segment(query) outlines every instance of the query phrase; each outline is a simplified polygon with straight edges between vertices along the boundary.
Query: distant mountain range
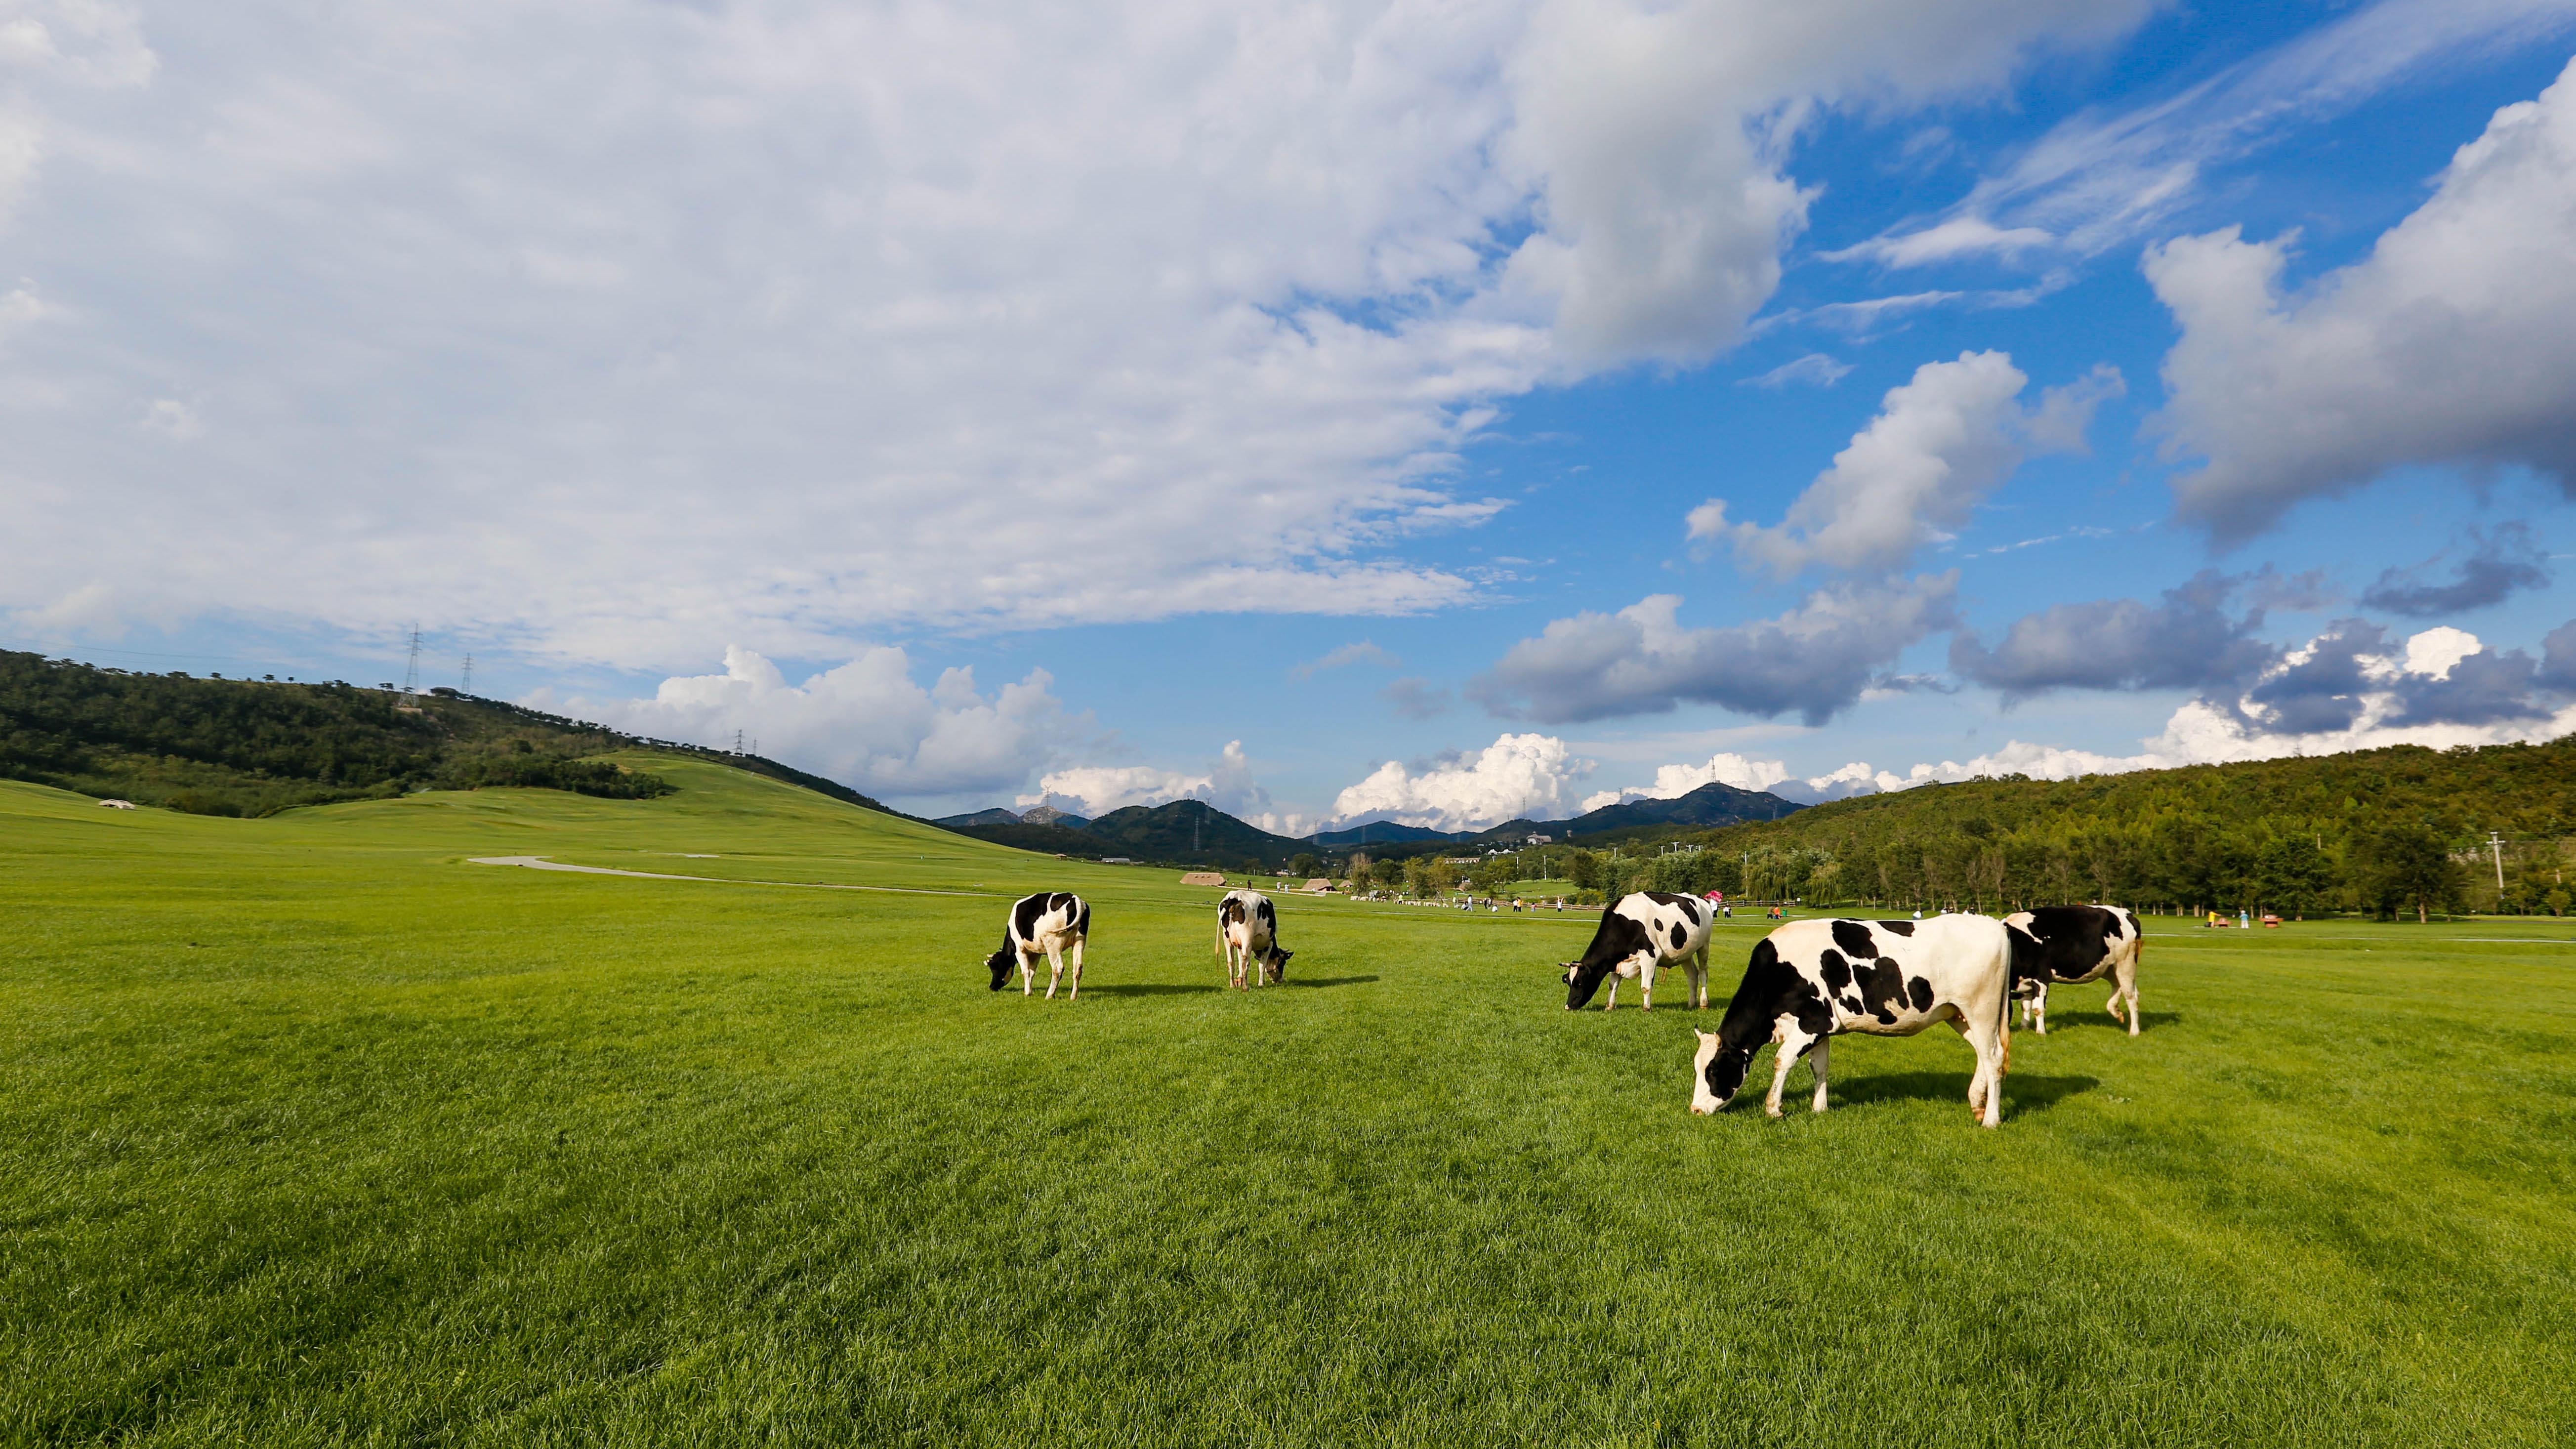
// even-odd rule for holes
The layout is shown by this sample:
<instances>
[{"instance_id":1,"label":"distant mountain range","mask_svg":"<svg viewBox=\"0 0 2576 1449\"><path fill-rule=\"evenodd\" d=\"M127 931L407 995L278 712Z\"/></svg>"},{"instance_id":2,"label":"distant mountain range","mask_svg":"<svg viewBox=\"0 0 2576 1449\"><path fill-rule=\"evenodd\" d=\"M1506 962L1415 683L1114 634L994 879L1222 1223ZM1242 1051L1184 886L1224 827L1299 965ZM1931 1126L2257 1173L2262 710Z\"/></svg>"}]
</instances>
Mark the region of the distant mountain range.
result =
<instances>
[{"instance_id":1,"label":"distant mountain range","mask_svg":"<svg viewBox=\"0 0 2576 1449\"><path fill-rule=\"evenodd\" d=\"M1022 848L1058 854L1193 863L1285 862L1296 854L1339 853L1361 848L1375 854L1416 855L1451 845L1473 851L1524 844L1530 835L1548 835L1556 842L1779 819L1807 807L1775 795L1713 783L1672 799L1645 799L1607 806L1568 820L1547 822L1518 819L1482 830L1450 832L1392 822L1377 822L1297 839L1270 833L1193 798L1154 807L1125 807L1091 820L1042 806L1023 813L997 808L942 818L933 823L972 836Z\"/></svg>"}]
</instances>

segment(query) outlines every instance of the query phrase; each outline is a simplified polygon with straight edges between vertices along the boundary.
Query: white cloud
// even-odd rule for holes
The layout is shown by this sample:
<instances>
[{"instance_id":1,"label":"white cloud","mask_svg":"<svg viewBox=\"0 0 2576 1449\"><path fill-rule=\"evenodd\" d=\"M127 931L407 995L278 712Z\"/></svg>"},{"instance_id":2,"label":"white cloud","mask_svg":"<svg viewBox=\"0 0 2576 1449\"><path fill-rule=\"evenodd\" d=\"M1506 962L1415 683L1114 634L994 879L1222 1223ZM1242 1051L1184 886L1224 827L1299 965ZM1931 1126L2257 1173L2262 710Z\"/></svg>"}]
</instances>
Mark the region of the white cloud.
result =
<instances>
[{"instance_id":1,"label":"white cloud","mask_svg":"<svg viewBox=\"0 0 2576 1449\"><path fill-rule=\"evenodd\" d=\"M1830 387L1851 371L1852 366L1823 353L1809 353L1757 376L1738 380L1740 385L1777 388L1793 383Z\"/></svg>"},{"instance_id":2,"label":"white cloud","mask_svg":"<svg viewBox=\"0 0 2576 1449\"><path fill-rule=\"evenodd\" d=\"M330 7L306 15L209 5L154 10L148 40L128 7L67 0L7 13L28 99L0 122L0 206L18 177L11 258L81 325L25 332L0 370L1 401L42 380L57 402L11 411L0 475L0 608L37 604L81 585L70 550L38 546L108 517L159 606L349 625L472 623L547 655L680 670L733 642L784 657L833 657L896 622L1032 627L1202 611L1417 612L1476 597L1472 579L1402 552L1421 530L1471 526L1499 504L1461 492L1455 460L1503 398L1604 367L1711 355L1769 298L1805 194L1782 158L1819 103L1897 107L1998 86L2037 48L2094 43L2134 25L2147 0L1842 0L1789 9L1742 0L1513 0L1467 9L1419 0L1264 0L1222 8L1137 0L1066 9L749 0L735 5ZM216 417L182 490L123 424L158 397Z\"/></svg>"},{"instance_id":3,"label":"white cloud","mask_svg":"<svg viewBox=\"0 0 2576 1449\"><path fill-rule=\"evenodd\" d=\"M1691 539L1729 542L1741 558L1785 578L1817 565L1854 572L1900 569L1919 549L1952 536L1984 498L2019 466L2026 447L2079 448L2096 404L2120 391L2119 373L2105 365L2080 382L2046 392L2040 407L2027 414L2015 402L2027 380L2006 354L1988 350L1920 366L1908 383L1888 390L1879 413L1792 504L1777 527L1728 521L1726 500L1710 499L1686 517Z\"/></svg>"},{"instance_id":4,"label":"white cloud","mask_svg":"<svg viewBox=\"0 0 2576 1449\"><path fill-rule=\"evenodd\" d=\"M1579 808L1588 811L1636 799L1675 799L1710 783L1721 783L1743 790L1766 791L1790 777L1786 768L1780 761L1753 761L1740 754L1720 752L1703 764L1666 764L1659 767L1652 785L1602 791L1586 797Z\"/></svg>"},{"instance_id":5,"label":"white cloud","mask_svg":"<svg viewBox=\"0 0 2576 1449\"><path fill-rule=\"evenodd\" d=\"M1893 684L1886 673L1906 647L1955 623L1956 571L1902 582L1843 584L1816 591L1785 615L1725 628L1685 628L1676 621L1680 597L1658 594L1611 615L1588 612L1550 622L1537 638L1522 640L1468 687L1495 714L1557 723L1671 711L1684 701L1710 703L1766 718L1795 712L1809 725L1820 724L1876 686Z\"/></svg>"},{"instance_id":6,"label":"white cloud","mask_svg":"<svg viewBox=\"0 0 2576 1449\"><path fill-rule=\"evenodd\" d=\"M1198 774L1146 765L1085 765L1049 770L1040 780L1035 792L1017 796L1016 804L1024 809L1044 804L1092 819L1120 808L1157 806L1183 799L1197 799L1267 831L1295 838L1311 833L1315 824L1305 815L1273 810L1270 797L1254 778L1254 768L1239 740L1228 742L1212 767Z\"/></svg>"},{"instance_id":7,"label":"white cloud","mask_svg":"<svg viewBox=\"0 0 2576 1449\"><path fill-rule=\"evenodd\" d=\"M1882 791L2015 773L2046 779L2361 750L2404 744L2441 748L2551 739L2576 731L2576 704L2550 706L2532 693L2532 660L2518 652L2497 653L2466 632L2446 627L2419 632L2397 648L2385 647L2376 628L2345 620L2341 637L2332 632L2286 653L2237 699L2196 699L2176 709L2159 735L2142 740L2140 752L2125 756L2019 741L1964 762L1915 763L1907 772L1875 771L1871 780Z\"/></svg>"},{"instance_id":8,"label":"white cloud","mask_svg":"<svg viewBox=\"0 0 2576 1449\"><path fill-rule=\"evenodd\" d=\"M2407 640L2404 657L2404 667L2407 672L2445 680L2461 661L2484 648L2476 635L2448 626L2441 626L2414 634Z\"/></svg>"},{"instance_id":9,"label":"white cloud","mask_svg":"<svg viewBox=\"0 0 2576 1449\"><path fill-rule=\"evenodd\" d=\"M1336 647L1317 659L1295 666L1290 672L1292 677L1300 680L1310 678L1316 673L1357 664L1366 664L1388 668L1400 667L1402 661L1396 655L1372 642L1364 640Z\"/></svg>"},{"instance_id":10,"label":"white cloud","mask_svg":"<svg viewBox=\"0 0 2576 1449\"><path fill-rule=\"evenodd\" d=\"M2145 273L2183 331L2164 364L2171 449L2208 460L2174 484L2180 513L2230 542L2264 530L2299 500L2343 494L2402 464L2529 465L2576 491L2576 269L2566 262L2576 251L2576 62L2537 99L2498 110L2483 135L2457 152L2431 199L2379 239L2369 256L2288 294L2281 281L2293 238L2250 244L2234 228L2149 249Z\"/></svg>"},{"instance_id":11,"label":"white cloud","mask_svg":"<svg viewBox=\"0 0 2576 1449\"><path fill-rule=\"evenodd\" d=\"M1341 825L1381 819L1445 830L1481 829L1516 818L1555 819L1571 815L1578 780L1592 770L1591 762L1573 757L1563 740L1543 734L1506 734L1482 750L1412 767L1390 760L1361 781L1338 792L1330 818Z\"/></svg>"},{"instance_id":12,"label":"white cloud","mask_svg":"<svg viewBox=\"0 0 2576 1449\"><path fill-rule=\"evenodd\" d=\"M185 441L199 437L203 431L203 421L189 404L177 399L164 398L154 400L143 410L142 427L175 441Z\"/></svg>"},{"instance_id":13,"label":"white cloud","mask_svg":"<svg viewBox=\"0 0 2576 1449\"><path fill-rule=\"evenodd\" d=\"M2052 237L2060 250L2090 255L2143 235L2204 195L2213 174L2319 122L2347 112L2386 90L2449 64L2546 45L2576 27L2576 0L2380 0L2167 97L2118 110L2085 110L2020 151L2009 171L1984 179L1941 219L1830 253L1889 262L1938 261L1973 253L1981 239ZM2011 256L2017 248L1983 248Z\"/></svg>"},{"instance_id":14,"label":"white cloud","mask_svg":"<svg viewBox=\"0 0 2576 1449\"><path fill-rule=\"evenodd\" d=\"M1051 692L1052 678L1042 669L987 696L978 689L971 668L948 668L927 691L912 680L910 659L901 648L879 647L792 687L772 661L748 649L727 648L725 674L666 678L651 699L568 699L558 702L542 691L530 703L646 736L730 749L739 730L747 748L756 739L760 753L882 797L928 797L1014 790L1078 727Z\"/></svg>"},{"instance_id":15,"label":"white cloud","mask_svg":"<svg viewBox=\"0 0 2576 1449\"><path fill-rule=\"evenodd\" d=\"M2031 250L2052 245L2057 238L2039 227L2000 228L1980 217L1962 215L1908 234L1876 238L1848 247L1818 254L1824 260L1868 260L1894 267L1920 265L1982 254L2014 257Z\"/></svg>"}]
</instances>

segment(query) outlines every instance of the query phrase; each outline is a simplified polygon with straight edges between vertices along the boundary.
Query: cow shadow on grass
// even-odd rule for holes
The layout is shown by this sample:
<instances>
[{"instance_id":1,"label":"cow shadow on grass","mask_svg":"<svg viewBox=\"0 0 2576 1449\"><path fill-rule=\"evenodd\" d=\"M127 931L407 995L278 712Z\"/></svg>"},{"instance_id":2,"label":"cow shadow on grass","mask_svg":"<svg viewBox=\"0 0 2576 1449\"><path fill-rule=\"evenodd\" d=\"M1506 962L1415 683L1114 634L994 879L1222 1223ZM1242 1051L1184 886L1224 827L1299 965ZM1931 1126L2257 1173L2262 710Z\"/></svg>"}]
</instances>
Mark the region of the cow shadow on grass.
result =
<instances>
[{"instance_id":1,"label":"cow shadow on grass","mask_svg":"<svg viewBox=\"0 0 2576 1449\"><path fill-rule=\"evenodd\" d=\"M1351 976L1298 979L1291 979L1281 984L1292 988L1315 989L1374 983L1381 979L1376 975L1355 975Z\"/></svg>"},{"instance_id":2,"label":"cow shadow on grass","mask_svg":"<svg viewBox=\"0 0 2576 1449\"><path fill-rule=\"evenodd\" d=\"M1109 996L1159 996L1218 992L1227 988L1218 985L1202 984L1102 984L1085 987L1091 994Z\"/></svg>"},{"instance_id":3,"label":"cow shadow on grass","mask_svg":"<svg viewBox=\"0 0 2576 1449\"><path fill-rule=\"evenodd\" d=\"M1834 1072L1829 1083L1829 1098L1834 1108L1880 1101L1925 1100L1965 1103L1969 1073L1962 1072L1912 1072L1849 1077ZM2004 1081L2005 1116L2045 1110L2063 1099L2101 1086L2098 1078L2079 1075L2053 1076L2011 1071ZM1793 1088L1807 1076L1801 1071L1792 1078ZM1783 1094L1785 1103L1796 1093Z\"/></svg>"}]
</instances>

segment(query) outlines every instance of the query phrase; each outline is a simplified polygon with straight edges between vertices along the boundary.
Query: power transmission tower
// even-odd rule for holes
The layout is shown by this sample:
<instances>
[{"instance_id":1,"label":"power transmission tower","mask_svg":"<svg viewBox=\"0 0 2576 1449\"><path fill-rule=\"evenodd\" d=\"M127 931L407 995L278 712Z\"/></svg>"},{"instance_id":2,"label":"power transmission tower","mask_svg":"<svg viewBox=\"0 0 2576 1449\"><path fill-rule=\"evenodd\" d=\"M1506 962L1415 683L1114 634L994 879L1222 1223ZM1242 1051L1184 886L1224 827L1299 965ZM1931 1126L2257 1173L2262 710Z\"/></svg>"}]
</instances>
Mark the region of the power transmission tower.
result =
<instances>
[{"instance_id":1,"label":"power transmission tower","mask_svg":"<svg viewBox=\"0 0 2576 1449\"><path fill-rule=\"evenodd\" d=\"M419 657L422 647L422 635L415 623L409 634L408 658L403 690L404 695L417 694Z\"/></svg>"},{"instance_id":2,"label":"power transmission tower","mask_svg":"<svg viewBox=\"0 0 2576 1449\"><path fill-rule=\"evenodd\" d=\"M460 693L471 695L473 664L472 657L470 653L465 656L462 668L462 675L460 689Z\"/></svg>"},{"instance_id":3,"label":"power transmission tower","mask_svg":"<svg viewBox=\"0 0 2576 1449\"><path fill-rule=\"evenodd\" d=\"M743 755L743 732L737 728L733 749L733 753L738 756Z\"/></svg>"}]
</instances>

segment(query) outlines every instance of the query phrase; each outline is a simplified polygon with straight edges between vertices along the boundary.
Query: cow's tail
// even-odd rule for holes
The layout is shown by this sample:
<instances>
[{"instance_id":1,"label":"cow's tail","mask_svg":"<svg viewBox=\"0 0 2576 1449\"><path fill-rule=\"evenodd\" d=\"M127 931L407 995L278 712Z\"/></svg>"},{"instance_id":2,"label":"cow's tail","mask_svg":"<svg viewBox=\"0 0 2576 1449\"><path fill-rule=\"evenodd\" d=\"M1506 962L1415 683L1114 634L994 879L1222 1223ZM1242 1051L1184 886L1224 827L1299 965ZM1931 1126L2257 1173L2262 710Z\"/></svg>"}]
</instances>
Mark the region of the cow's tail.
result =
<instances>
[{"instance_id":1,"label":"cow's tail","mask_svg":"<svg viewBox=\"0 0 2576 1449\"><path fill-rule=\"evenodd\" d=\"M2002 1078L2010 1069L2011 1028L2017 981L2012 950L2011 927L2005 926L2003 988L1999 994L1997 1045L1998 1058L1996 1079L1990 1085L1991 1090L2000 1092Z\"/></svg>"}]
</instances>

